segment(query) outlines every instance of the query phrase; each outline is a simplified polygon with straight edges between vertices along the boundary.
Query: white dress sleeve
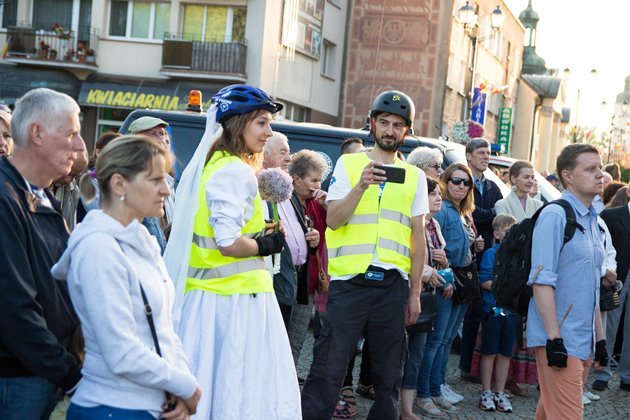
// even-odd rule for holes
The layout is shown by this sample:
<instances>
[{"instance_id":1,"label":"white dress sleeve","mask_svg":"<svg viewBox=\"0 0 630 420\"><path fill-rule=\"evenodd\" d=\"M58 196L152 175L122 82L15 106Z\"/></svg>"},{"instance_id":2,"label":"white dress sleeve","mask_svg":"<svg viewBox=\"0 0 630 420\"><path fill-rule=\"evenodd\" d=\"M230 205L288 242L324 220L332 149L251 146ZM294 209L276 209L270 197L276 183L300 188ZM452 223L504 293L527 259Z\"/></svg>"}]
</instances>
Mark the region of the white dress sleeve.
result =
<instances>
[{"instance_id":1,"label":"white dress sleeve","mask_svg":"<svg viewBox=\"0 0 630 420\"><path fill-rule=\"evenodd\" d=\"M205 188L206 198L206 204L210 210L209 223L214 230L216 242L219 246L224 247L232 245L241 235L242 228L251 217L253 213L253 203L258 191L258 185L252 168L242 162L233 162L218 170L215 174L206 184Z\"/></svg>"}]
</instances>

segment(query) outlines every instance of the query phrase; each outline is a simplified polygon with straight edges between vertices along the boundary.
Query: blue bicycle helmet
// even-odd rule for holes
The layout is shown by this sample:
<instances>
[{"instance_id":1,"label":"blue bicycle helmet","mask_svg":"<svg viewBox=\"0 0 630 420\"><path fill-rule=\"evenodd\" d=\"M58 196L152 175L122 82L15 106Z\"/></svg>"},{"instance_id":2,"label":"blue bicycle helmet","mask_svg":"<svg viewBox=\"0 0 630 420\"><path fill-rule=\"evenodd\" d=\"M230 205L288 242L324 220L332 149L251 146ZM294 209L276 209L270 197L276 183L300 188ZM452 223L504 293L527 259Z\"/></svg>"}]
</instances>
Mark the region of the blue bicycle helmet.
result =
<instances>
[{"instance_id":1,"label":"blue bicycle helmet","mask_svg":"<svg viewBox=\"0 0 630 420\"><path fill-rule=\"evenodd\" d=\"M216 104L218 108L216 118L218 122L222 122L228 118L235 115L245 114L251 111L259 109L265 109L273 113L275 113L283 109L284 105L276 101L269 95L259 88L250 85L242 84L235 84L222 88L219 92L212 96L212 102Z\"/></svg>"}]
</instances>

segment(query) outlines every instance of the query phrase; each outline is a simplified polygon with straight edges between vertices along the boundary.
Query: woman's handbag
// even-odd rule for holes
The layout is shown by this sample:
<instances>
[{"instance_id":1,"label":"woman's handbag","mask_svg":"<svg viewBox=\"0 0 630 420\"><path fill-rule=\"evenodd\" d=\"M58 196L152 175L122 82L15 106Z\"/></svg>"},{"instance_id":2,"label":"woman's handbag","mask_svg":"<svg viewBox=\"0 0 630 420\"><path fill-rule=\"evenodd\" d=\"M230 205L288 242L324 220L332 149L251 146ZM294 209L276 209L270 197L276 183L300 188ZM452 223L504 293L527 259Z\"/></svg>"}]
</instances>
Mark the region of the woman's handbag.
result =
<instances>
[{"instance_id":1,"label":"woman's handbag","mask_svg":"<svg viewBox=\"0 0 630 420\"><path fill-rule=\"evenodd\" d=\"M452 296L454 304L459 305L466 304L481 298L481 294L479 280L477 270L476 261L474 261L466 267L451 267L453 270L455 281L455 288Z\"/></svg>"},{"instance_id":2,"label":"woman's handbag","mask_svg":"<svg viewBox=\"0 0 630 420\"><path fill-rule=\"evenodd\" d=\"M317 250L316 254L316 259L318 276L316 288L317 291L320 295L328 292L329 282L325 272L322 266L320 253Z\"/></svg>"},{"instance_id":3,"label":"woman's handbag","mask_svg":"<svg viewBox=\"0 0 630 420\"><path fill-rule=\"evenodd\" d=\"M435 293L435 289L431 286L429 291L422 291L420 295L421 307L421 312L415 324L407 326L406 329L408 333L414 333L433 332L433 322L436 316L437 309L437 305Z\"/></svg>"}]
</instances>

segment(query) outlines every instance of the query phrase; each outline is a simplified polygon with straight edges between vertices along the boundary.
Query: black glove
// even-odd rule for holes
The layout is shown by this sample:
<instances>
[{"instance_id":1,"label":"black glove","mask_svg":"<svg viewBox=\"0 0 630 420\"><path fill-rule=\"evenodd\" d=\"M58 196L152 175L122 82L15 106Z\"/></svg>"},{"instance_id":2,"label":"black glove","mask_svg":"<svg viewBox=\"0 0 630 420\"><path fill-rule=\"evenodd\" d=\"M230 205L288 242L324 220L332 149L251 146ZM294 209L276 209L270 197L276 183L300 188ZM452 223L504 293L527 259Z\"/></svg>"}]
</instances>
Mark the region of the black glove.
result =
<instances>
[{"instance_id":1,"label":"black glove","mask_svg":"<svg viewBox=\"0 0 630 420\"><path fill-rule=\"evenodd\" d=\"M557 338L552 340L548 339L546 343L546 351L548 362L548 366L552 367L565 368L567 367L567 362L568 356L566 348L563 343L563 338Z\"/></svg>"},{"instance_id":2,"label":"black glove","mask_svg":"<svg viewBox=\"0 0 630 420\"><path fill-rule=\"evenodd\" d=\"M603 339L596 342L595 349L594 361L599 362L600 366L605 367L607 366L608 359L608 355L606 347L606 341Z\"/></svg>"},{"instance_id":3,"label":"black glove","mask_svg":"<svg viewBox=\"0 0 630 420\"><path fill-rule=\"evenodd\" d=\"M284 243L284 234L281 232L275 232L268 235L255 238L255 240L258 246L258 256L268 256L274 254L280 253L282 251Z\"/></svg>"}]
</instances>

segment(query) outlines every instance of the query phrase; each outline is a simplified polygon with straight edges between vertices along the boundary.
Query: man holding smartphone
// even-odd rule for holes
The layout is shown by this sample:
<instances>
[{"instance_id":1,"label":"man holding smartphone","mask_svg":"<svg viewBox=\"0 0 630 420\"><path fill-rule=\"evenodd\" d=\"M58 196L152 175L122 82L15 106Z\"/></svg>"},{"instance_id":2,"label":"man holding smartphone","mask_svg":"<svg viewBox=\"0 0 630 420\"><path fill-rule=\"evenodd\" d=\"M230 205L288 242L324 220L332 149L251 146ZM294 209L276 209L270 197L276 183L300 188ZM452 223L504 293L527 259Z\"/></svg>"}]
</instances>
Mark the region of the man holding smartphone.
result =
<instances>
[{"instance_id":1,"label":"man holding smartphone","mask_svg":"<svg viewBox=\"0 0 630 420\"><path fill-rule=\"evenodd\" d=\"M375 393L375 400L368 417L375 419L398 419L397 399L400 387L405 340L405 326L415 323L420 311L420 282L425 252L424 217L429 211L425 176L422 171L398 159L397 152L413 122L415 108L411 99L400 91L385 91L374 100L370 114L370 126L375 145L371 151L344 155L337 162L329 188L327 222L329 227L326 232L331 280L326 319L314 348L313 363L302 392L302 410L304 419L330 418L339 396L339 392L353 348L364 332L369 342Z\"/></svg>"}]
</instances>

